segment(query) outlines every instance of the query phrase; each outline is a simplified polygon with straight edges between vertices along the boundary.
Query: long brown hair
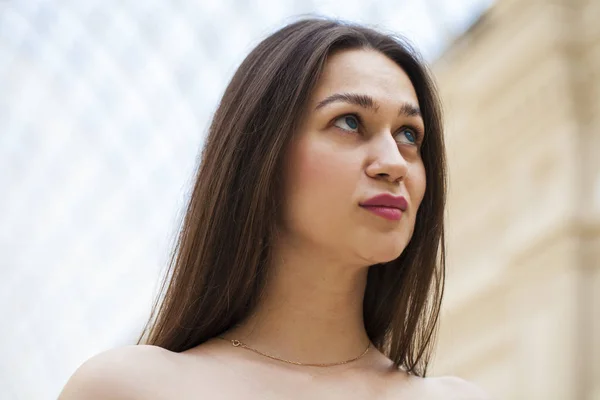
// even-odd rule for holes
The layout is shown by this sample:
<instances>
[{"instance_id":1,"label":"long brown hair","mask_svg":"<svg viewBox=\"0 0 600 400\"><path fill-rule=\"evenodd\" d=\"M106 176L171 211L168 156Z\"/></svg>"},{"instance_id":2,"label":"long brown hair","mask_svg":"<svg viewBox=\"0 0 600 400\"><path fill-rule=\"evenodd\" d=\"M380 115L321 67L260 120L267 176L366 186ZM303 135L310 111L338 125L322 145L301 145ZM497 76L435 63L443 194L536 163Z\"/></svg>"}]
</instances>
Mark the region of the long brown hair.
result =
<instances>
[{"instance_id":1,"label":"long brown hair","mask_svg":"<svg viewBox=\"0 0 600 400\"><path fill-rule=\"evenodd\" d=\"M235 326L252 312L261 294L269 265L272 239L277 229L279 206L282 202L282 159L301 118L310 95L330 54L343 49L367 48L381 52L399 65L409 77L416 91L426 130L421 152L426 171L427 188L418 213L412 238L400 257L394 261L370 267L364 301L364 324L372 343L399 366L416 375L425 375L433 344L443 290L445 255L443 222L446 186L446 171L440 106L433 82L421 59L404 40L363 26L319 18L302 19L284 27L262 41L243 61L227 87L211 124L182 228L164 281L150 318L139 341L179 352L192 348Z\"/></svg>"}]
</instances>

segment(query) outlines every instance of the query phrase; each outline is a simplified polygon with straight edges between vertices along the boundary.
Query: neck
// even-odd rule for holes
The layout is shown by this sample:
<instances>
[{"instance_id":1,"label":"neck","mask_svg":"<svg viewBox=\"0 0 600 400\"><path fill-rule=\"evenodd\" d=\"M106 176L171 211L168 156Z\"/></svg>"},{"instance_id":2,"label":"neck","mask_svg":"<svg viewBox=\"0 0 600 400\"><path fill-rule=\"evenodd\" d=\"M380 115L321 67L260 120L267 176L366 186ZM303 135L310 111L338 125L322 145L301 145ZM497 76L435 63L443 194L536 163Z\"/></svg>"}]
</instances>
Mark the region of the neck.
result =
<instances>
[{"instance_id":1,"label":"neck","mask_svg":"<svg viewBox=\"0 0 600 400\"><path fill-rule=\"evenodd\" d=\"M227 338L240 340L250 347L276 357L292 361L306 363L333 363L352 359L363 353L369 342L363 322L363 300L368 268L332 262L316 252L279 249L273 258L276 262L272 266L263 297L250 317L226 334Z\"/></svg>"}]
</instances>

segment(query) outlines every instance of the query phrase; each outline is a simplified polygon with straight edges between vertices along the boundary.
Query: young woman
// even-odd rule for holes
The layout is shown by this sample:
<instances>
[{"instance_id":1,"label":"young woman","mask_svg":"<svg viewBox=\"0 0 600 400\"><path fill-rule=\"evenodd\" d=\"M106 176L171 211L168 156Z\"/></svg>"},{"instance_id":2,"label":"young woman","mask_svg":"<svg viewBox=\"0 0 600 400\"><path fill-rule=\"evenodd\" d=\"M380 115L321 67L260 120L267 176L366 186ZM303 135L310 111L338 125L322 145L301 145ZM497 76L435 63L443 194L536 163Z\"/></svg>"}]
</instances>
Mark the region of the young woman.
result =
<instances>
[{"instance_id":1,"label":"young woman","mask_svg":"<svg viewBox=\"0 0 600 400\"><path fill-rule=\"evenodd\" d=\"M445 160L440 106L433 83L421 61L403 41L365 27L322 19L305 19L287 26L262 41L247 57L233 77L214 116L171 267L141 345L112 350L92 358L77 371L64 388L61 399L73 399L486 399L478 388L458 378L425 378L442 296L444 267Z\"/></svg>"}]
</instances>

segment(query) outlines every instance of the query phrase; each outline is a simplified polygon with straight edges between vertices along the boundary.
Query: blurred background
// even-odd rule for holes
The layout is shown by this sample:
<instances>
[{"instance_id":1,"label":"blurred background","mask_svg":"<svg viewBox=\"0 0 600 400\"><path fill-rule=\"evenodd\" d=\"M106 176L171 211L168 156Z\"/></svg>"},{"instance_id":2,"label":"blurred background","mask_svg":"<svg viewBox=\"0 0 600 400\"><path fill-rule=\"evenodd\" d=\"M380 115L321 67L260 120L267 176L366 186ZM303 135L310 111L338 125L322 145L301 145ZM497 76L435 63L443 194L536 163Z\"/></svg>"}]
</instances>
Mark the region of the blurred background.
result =
<instances>
[{"instance_id":1,"label":"blurred background","mask_svg":"<svg viewBox=\"0 0 600 400\"><path fill-rule=\"evenodd\" d=\"M600 0L381 0L370 3L356 0L146 1L4 0L0 2L0 310L0 399L55 399L68 378L83 361L105 349L134 343L147 317L160 278L167 261L210 118L230 77L249 50L268 34L303 13L321 14L369 24L407 36L431 63L445 106L450 172L448 278L438 349L433 365L433 375L450 374L472 380L499 399L600 400L600 23Z\"/></svg>"}]
</instances>

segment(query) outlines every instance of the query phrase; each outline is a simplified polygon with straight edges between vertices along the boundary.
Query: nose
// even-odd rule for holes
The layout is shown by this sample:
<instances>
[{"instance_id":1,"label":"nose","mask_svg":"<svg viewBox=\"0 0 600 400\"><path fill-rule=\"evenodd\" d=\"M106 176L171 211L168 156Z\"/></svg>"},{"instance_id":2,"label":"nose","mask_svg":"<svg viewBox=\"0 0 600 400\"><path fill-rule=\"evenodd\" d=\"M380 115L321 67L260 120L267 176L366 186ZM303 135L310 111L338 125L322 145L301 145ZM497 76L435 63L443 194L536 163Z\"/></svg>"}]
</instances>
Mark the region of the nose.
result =
<instances>
[{"instance_id":1,"label":"nose","mask_svg":"<svg viewBox=\"0 0 600 400\"><path fill-rule=\"evenodd\" d=\"M373 145L372 155L366 169L367 175L372 178L387 181L391 183L397 183L404 179L408 170L408 163L399 151L397 143L391 135L387 134L381 140L377 140Z\"/></svg>"}]
</instances>

